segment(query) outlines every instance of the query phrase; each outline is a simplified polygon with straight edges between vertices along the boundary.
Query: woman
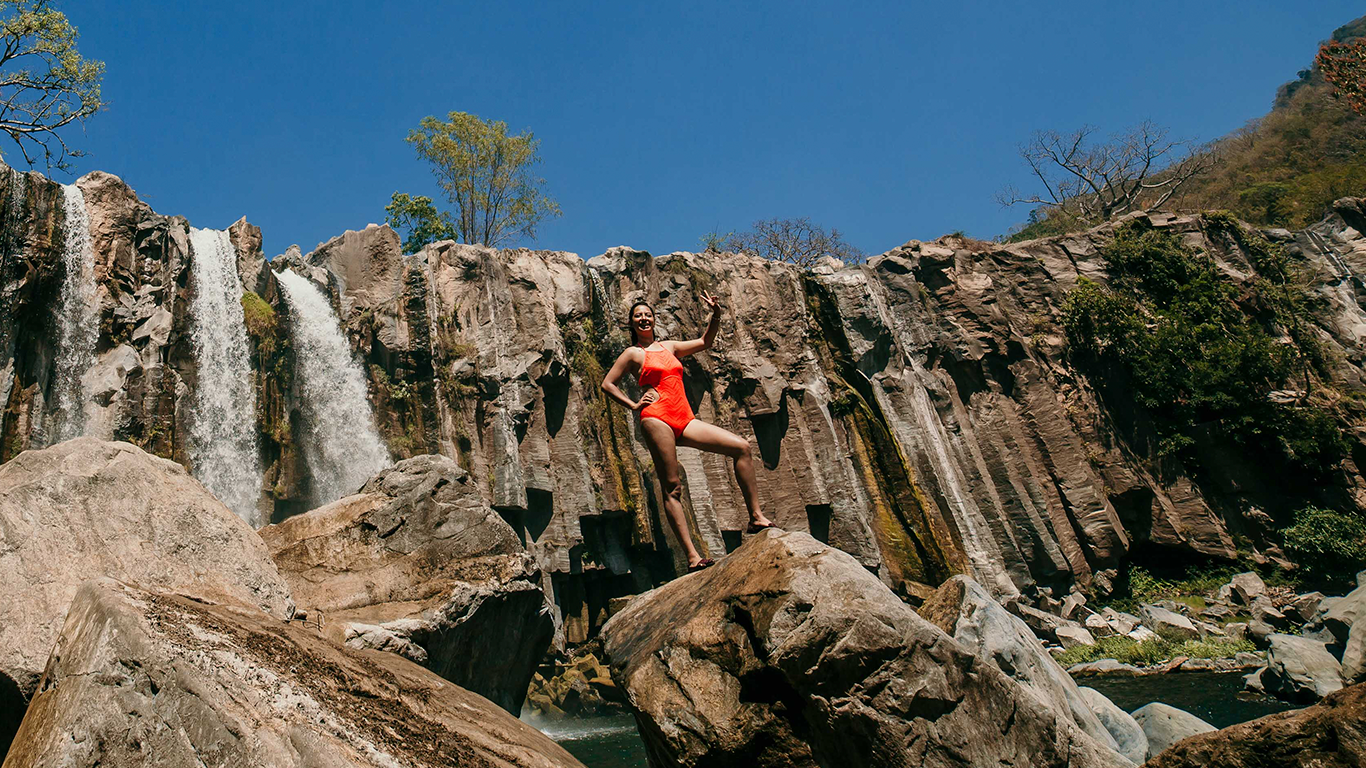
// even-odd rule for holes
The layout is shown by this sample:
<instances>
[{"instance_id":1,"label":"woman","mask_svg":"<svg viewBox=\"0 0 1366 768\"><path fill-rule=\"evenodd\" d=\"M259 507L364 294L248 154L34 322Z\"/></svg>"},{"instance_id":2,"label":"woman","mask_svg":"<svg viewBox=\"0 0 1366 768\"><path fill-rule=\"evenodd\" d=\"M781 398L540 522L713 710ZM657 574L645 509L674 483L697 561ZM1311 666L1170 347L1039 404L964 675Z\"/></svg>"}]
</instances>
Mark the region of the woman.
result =
<instances>
[{"instance_id":1,"label":"woman","mask_svg":"<svg viewBox=\"0 0 1366 768\"><path fill-rule=\"evenodd\" d=\"M655 315L649 304L643 301L634 303L628 314L632 345L620 355L602 382L601 389L613 399L639 414L642 431L659 476L667 519L685 550L691 573L713 565L713 560L701 557L693 543L681 502L682 489L676 447L683 446L726 455L733 459L735 475L745 501L750 519L747 533L755 533L774 526L759 508L752 460L748 441L726 430L696 419L685 396L680 359L711 347L719 328L720 306L715 298L705 291L701 299L713 310L710 322L702 338L689 341L657 340L655 333ZM626 372L635 373L644 391L639 401L633 401L617 385Z\"/></svg>"}]
</instances>

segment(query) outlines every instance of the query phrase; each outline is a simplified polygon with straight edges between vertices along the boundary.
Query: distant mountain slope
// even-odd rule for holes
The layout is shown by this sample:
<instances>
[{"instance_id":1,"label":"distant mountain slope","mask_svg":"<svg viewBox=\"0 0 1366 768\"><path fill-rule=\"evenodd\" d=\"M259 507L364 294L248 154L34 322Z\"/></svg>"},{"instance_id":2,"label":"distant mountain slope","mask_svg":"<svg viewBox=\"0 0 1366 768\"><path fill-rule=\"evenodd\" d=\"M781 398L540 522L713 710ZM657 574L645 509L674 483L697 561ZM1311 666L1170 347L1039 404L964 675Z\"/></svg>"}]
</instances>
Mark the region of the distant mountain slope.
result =
<instances>
[{"instance_id":1,"label":"distant mountain slope","mask_svg":"<svg viewBox=\"0 0 1366 768\"><path fill-rule=\"evenodd\" d=\"M1227 209L1253 224L1299 228L1321 219L1329 212L1333 199L1366 193L1366 119L1339 103L1315 66L1311 66L1280 88L1270 113L1214 143L1212 150L1223 155L1211 174L1191 184L1175 207L1187 209ZM1349 41L1366 35L1366 16L1334 30L1332 40Z\"/></svg>"}]
</instances>

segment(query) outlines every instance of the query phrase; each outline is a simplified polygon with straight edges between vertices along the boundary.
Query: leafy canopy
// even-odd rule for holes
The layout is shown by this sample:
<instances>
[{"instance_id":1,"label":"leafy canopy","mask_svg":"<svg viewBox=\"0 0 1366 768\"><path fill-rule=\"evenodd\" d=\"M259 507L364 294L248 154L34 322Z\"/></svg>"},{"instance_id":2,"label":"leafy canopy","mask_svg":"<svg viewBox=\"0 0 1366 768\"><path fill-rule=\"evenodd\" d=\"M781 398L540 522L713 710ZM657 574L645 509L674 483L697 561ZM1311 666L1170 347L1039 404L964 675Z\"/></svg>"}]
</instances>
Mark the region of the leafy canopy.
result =
<instances>
[{"instance_id":1,"label":"leafy canopy","mask_svg":"<svg viewBox=\"0 0 1366 768\"><path fill-rule=\"evenodd\" d=\"M543 192L544 181L532 172L539 159L539 143L529 131L510 136L505 121L487 121L466 112L450 112L445 121L430 116L425 119L405 138L421 158L429 162L440 187L455 208L454 215L436 213L429 198L409 198L396 194L390 207L391 220L406 223L410 230L409 241L425 243L423 238L443 236L450 229L461 242L499 247L518 235L535 239L536 226L545 218L560 215L559 205Z\"/></svg>"},{"instance_id":2,"label":"leafy canopy","mask_svg":"<svg viewBox=\"0 0 1366 768\"><path fill-rule=\"evenodd\" d=\"M1175 234L1144 228L1136 223L1118 227L1114 240L1101 251L1113 286L1108 288L1083 278L1064 301L1062 319L1073 359L1105 380L1127 380L1134 401L1148 413L1158 437L1158 455L1185 454L1200 429L1211 428L1251 451L1281 456L1286 462L1314 476L1322 476L1336 466L1347 450L1347 441L1335 415L1317 403L1309 390L1280 390L1307 381L1321 360L1311 337L1303 331L1299 290L1284 254L1258 236L1240 231L1236 236L1260 275L1249 298L1219 270L1210 255L1186 247ZM1296 343L1279 343L1278 324ZM1257 315L1247 307L1270 308L1270 317ZM1213 229L1227 226L1223 219L1211 216Z\"/></svg>"},{"instance_id":3,"label":"leafy canopy","mask_svg":"<svg viewBox=\"0 0 1366 768\"><path fill-rule=\"evenodd\" d=\"M74 122L82 122L101 108L101 81L104 71L103 62L82 58L77 49L77 30L62 13L51 8L49 0L0 0L0 124L0 128L13 142L28 165L33 166L40 160L50 169L69 170L68 158L83 154L70 148L60 131Z\"/></svg>"},{"instance_id":4,"label":"leafy canopy","mask_svg":"<svg viewBox=\"0 0 1366 768\"><path fill-rule=\"evenodd\" d=\"M395 192L385 210L387 214L387 223L397 231L407 233L403 243L404 252L415 253L426 245L434 242L458 239L450 213L437 210L431 198L424 196L411 196L406 193Z\"/></svg>"}]
</instances>

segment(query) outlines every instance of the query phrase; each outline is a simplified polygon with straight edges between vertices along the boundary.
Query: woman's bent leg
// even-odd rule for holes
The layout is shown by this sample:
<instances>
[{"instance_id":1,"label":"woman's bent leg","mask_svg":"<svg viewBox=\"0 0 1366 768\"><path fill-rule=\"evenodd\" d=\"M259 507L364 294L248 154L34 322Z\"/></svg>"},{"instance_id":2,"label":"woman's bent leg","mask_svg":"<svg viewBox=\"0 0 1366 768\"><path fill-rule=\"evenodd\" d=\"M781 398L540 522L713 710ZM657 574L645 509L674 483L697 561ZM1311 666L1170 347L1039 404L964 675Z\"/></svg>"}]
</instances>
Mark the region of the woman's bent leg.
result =
<instances>
[{"instance_id":1,"label":"woman's bent leg","mask_svg":"<svg viewBox=\"0 0 1366 768\"><path fill-rule=\"evenodd\" d=\"M689 567L695 566L703 559L694 544L681 501L682 490L679 465L677 459L674 433L668 425L659 419L645 418L640 421L646 444L651 453L660 482L663 504L667 519L681 545L688 560Z\"/></svg>"},{"instance_id":2,"label":"woman's bent leg","mask_svg":"<svg viewBox=\"0 0 1366 768\"><path fill-rule=\"evenodd\" d=\"M676 441L678 445L695 448L732 457L736 479L742 493L752 524L763 526L772 523L761 511L758 499L757 486L750 447L746 440L722 428L694 419L685 426L682 436Z\"/></svg>"}]
</instances>

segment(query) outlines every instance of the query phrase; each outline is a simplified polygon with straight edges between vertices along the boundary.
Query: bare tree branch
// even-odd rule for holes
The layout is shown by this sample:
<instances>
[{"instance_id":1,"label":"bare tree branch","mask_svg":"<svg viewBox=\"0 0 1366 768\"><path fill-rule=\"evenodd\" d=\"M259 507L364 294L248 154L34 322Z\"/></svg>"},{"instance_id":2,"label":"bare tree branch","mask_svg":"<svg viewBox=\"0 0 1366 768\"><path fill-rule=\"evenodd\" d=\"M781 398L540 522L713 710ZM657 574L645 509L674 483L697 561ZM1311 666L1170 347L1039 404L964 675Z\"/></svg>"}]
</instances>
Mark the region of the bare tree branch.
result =
<instances>
[{"instance_id":1,"label":"bare tree branch","mask_svg":"<svg viewBox=\"0 0 1366 768\"><path fill-rule=\"evenodd\" d=\"M1020 155L1043 189L1043 193L1022 193L1009 186L995 197L1004 206L1023 204L1041 206L1083 224L1097 224L1135 210L1152 211L1164 205L1183 184L1211 169L1217 160L1216 154L1196 147L1190 142L1170 139L1168 129L1146 121L1101 143L1094 141L1095 127L1084 126L1066 135L1051 131L1039 131L1020 150Z\"/></svg>"}]
</instances>

